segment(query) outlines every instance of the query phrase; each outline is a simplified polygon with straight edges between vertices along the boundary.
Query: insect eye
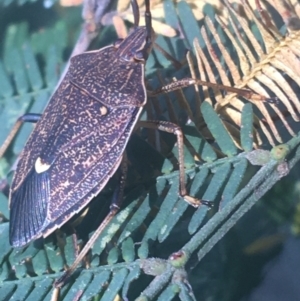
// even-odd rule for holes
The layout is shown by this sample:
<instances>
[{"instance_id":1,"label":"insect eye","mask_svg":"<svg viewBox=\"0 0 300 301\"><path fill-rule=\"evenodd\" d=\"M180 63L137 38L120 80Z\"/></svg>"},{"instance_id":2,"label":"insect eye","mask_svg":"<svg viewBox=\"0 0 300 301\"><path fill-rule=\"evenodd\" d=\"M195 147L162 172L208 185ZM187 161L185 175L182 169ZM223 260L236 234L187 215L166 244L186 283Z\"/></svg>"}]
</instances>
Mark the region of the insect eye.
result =
<instances>
[{"instance_id":1,"label":"insect eye","mask_svg":"<svg viewBox=\"0 0 300 301\"><path fill-rule=\"evenodd\" d=\"M143 52L141 51L139 51L135 53L134 58L136 60L141 62L145 62L145 57Z\"/></svg>"},{"instance_id":2,"label":"insect eye","mask_svg":"<svg viewBox=\"0 0 300 301\"><path fill-rule=\"evenodd\" d=\"M113 46L117 49L118 49L120 45L123 41L123 39L118 39L114 42Z\"/></svg>"}]
</instances>

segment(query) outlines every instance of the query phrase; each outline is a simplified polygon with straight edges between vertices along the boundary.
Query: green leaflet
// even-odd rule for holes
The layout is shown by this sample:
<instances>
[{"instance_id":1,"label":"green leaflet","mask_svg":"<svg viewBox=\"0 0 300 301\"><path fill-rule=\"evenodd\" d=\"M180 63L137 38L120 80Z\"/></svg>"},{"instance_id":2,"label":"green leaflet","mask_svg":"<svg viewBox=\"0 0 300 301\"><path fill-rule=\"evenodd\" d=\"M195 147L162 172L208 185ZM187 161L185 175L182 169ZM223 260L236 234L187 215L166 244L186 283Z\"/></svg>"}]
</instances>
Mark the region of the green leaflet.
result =
<instances>
[{"instance_id":1,"label":"green leaflet","mask_svg":"<svg viewBox=\"0 0 300 301\"><path fill-rule=\"evenodd\" d=\"M109 280L111 273L108 271L102 271L102 272L94 274L94 278L93 279L90 283L89 286L86 286L86 289L83 295L82 296L82 300L91 300L93 297L98 295L104 290L105 286L105 285Z\"/></svg>"},{"instance_id":2,"label":"green leaflet","mask_svg":"<svg viewBox=\"0 0 300 301\"><path fill-rule=\"evenodd\" d=\"M204 102L201 107L201 110L205 121L211 133L216 140L222 152L229 157L237 154L237 149L234 144L231 138L219 117L210 105L206 102Z\"/></svg>"},{"instance_id":3,"label":"green leaflet","mask_svg":"<svg viewBox=\"0 0 300 301\"><path fill-rule=\"evenodd\" d=\"M251 151L253 147L253 112L252 105L248 103L243 107L242 116L242 122L243 126L241 128L241 142L242 148L246 151Z\"/></svg>"}]
</instances>

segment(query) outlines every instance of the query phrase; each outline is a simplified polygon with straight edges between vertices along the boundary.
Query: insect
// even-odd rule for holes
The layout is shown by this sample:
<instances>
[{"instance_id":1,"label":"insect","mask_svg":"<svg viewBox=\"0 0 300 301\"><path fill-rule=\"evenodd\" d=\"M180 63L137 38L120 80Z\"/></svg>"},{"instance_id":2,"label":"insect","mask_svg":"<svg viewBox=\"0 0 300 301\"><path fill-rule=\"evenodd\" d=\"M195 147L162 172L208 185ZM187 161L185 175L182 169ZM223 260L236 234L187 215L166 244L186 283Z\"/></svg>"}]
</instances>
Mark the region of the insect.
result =
<instances>
[{"instance_id":1,"label":"insect","mask_svg":"<svg viewBox=\"0 0 300 301\"><path fill-rule=\"evenodd\" d=\"M138 8L136 0L131 0L135 18L135 27L124 40L96 51L87 52L73 57L66 75L50 100L43 114L27 114L20 118L0 150L1 157L17 132L22 122L37 122L21 154L10 190L10 243L15 247L21 247L40 237L46 237L65 223L89 203L103 188L121 165L121 176L112 201L109 213L90 239L72 265L61 278L56 281L56 287L61 287L91 247L96 239L119 209L122 200L127 168L125 150L127 143L147 100L147 93L145 85L145 64L154 42L154 34L152 29L149 0L146 0L146 10L145 14L146 26L138 26ZM175 134L177 138L179 153L180 186L179 195L192 206L197 207L201 204L211 205L209 201L199 200L187 194L184 177L185 175L183 163L183 135L180 127L170 122L152 121L140 121L140 126L156 129ZM233 88L194 79L186 78L162 87L151 94L152 96L196 84L214 87L241 94L245 96L260 99L260 95L254 94L250 91Z\"/></svg>"}]
</instances>

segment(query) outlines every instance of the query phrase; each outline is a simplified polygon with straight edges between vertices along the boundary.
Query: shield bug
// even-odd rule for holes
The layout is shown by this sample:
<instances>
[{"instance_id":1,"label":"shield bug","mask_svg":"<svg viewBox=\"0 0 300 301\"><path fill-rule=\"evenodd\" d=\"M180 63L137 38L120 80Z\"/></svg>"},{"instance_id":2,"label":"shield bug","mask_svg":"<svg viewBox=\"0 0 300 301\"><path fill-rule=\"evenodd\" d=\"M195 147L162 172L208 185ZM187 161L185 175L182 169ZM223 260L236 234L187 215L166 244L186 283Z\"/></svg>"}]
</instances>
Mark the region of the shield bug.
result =
<instances>
[{"instance_id":1,"label":"shield bug","mask_svg":"<svg viewBox=\"0 0 300 301\"><path fill-rule=\"evenodd\" d=\"M123 194L127 168L125 150L127 143L147 100L147 93L145 85L145 64L154 42L154 34L151 26L150 1L146 0L146 9L145 14L146 26L138 26L138 8L136 0L131 0L135 18L135 26L129 35L124 40L96 51L91 51L72 57L69 68L64 78L50 100L43 114L27 114L19 119L0 151L1 157L23 122L37 122L21 154L10 190L10 243L15 247L21 247L38 238L47 236L62 225L83 208L99 193L121 165L121 177L110 207L110 212L90 239L73 264L66 272L63 277L57 280L55 285L60 288L65 281L92 246L96 239L119 209ZM209 202L200 200L188 195L185 184L185 175L183 161L183 135L180 127L170 122L152 121L141 121L141 126L160 130L175 134L177 138L179 153L180 186L178 194L194 207L205 204L210 206ZM177 81L151 93L152 96L196 84L210 86L241 94L246 97L260 98L260 96L248 91L188 78Z\"/></svg>"}]
</instances>

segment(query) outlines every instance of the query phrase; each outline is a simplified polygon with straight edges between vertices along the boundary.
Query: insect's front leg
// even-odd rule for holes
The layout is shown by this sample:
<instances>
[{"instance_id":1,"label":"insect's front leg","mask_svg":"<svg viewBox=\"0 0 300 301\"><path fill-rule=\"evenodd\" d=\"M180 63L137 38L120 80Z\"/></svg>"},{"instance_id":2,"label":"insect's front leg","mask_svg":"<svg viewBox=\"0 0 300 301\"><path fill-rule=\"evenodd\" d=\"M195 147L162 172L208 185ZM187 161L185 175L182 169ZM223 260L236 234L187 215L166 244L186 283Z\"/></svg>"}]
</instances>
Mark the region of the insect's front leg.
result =
<instances>
[{"instance_id":1,"label":"insect's front leg","mask_svg":"<svg viewBox=\"0 0 300 301\"><path fill-rule=\"evenodd\" d=\"M153 91L147 91L147 96L154 97L161 94L167 93L188 87L194 85L210 87L210 88L222 90L228 93L234 93L245 98L250 99L253 101L261 101L270 103L279 104L279 98L274 96L275 97L267 97L263 95L257 93L245 88L238 88L224 85L216 83L209 82L198 79L190 78L182 78L184 79L177 80L163 86Z\"/></svg>"},{"instance_id":2,"label":"insect's front leg","mask_svg":"<svg viewBox=\"0 0 300 301\"><path fill-rule=\"evenodd\" d=\"M210 207L212 206L212 202L204 200L200 200L194 197L189 195L187 192L185 181L184 157L184 153L183 146L184 146L183 135L181 128L177 125L173 123L164 121L139 121L138 126L148 128L155 129L166 132L174 134L177 138L178 150L179 172L180 176L179 177L179 192L180 196L184 198L184 200L194 207L198 207L202 204L206 205Z\"/></svg>"},{"instance_id":3,"label":"insect's front leg","mask_svg":"<svg viewBox=\"0 0 300 301\"><path fill-rule=\"evenodd\" d=\"M7 180L8 179L1 179L0 182L0 191L8 198L9 198L9 194L10 186Z\"/></svg>"},{"instance_id":4,"label":"insect's front leg","mask_svg":"<svg viewBox=\"0 0 300 301\"><path fill-rule=\"evenodd\" d=\"M28 113L18 118L14 126L11 130L9 134L3 144L0 148L0 158L2 157L13 140L18 132L21 126L24 122L36 123L41 118L41 114Z\"/></svg>"},{"instance_id":5,"label":"insect's front leg","mask_svg":"<svg viewBox=\"0 0 300 301\"><path fill-rule=\"evenodd\" d=\"M18 118L14 126L11 130L9 134L3 144L0 148L0 157L1 159L8 148L18 132L21 126L24 122L28 122L35 123L40 119L41 115L42 114L38 114L28 113ZM6 179L4 179L0 181L0 191L7 197L9 197L9 194L10 186Z\"/></svg>"}]
</instances>

